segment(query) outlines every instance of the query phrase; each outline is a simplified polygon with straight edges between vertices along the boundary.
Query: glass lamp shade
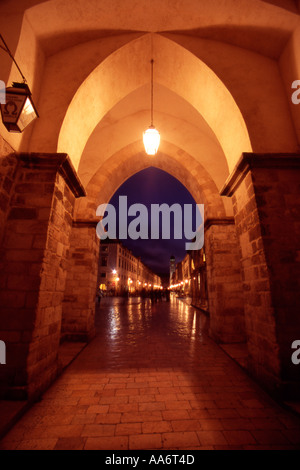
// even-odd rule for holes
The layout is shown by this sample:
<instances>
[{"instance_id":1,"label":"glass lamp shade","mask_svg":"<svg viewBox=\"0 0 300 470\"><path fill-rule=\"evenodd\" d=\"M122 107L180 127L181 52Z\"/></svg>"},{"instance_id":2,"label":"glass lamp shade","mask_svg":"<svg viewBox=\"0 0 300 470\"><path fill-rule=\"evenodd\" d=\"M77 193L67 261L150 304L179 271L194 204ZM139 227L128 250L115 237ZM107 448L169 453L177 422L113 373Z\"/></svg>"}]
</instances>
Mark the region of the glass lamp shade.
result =
<instances>
[{"instance_id":1,"label":"glass lamp shade","mask_svg":"<svg viewBox=\"0 0 300 470\"><path fill-rule=\"evenodd\" d=\"M145 148L146 153L149 155L155 155L157 152L160 142L160 134L154 126L150 126L143 134L143 141Z\"/></svg>"},{"instance_id":2,"label":"glass lamp shade","mask_svg":"<svg viewBox=\"0 0 300 470\"><path fill-rule=\"evenodd\" d=\"M1 112L3 124L9 132L22 132L38 115L32 100L29 88L25 83L13 83L14 86L6 88L6 103L1 105Z\"/></svg>"}]
</instances>

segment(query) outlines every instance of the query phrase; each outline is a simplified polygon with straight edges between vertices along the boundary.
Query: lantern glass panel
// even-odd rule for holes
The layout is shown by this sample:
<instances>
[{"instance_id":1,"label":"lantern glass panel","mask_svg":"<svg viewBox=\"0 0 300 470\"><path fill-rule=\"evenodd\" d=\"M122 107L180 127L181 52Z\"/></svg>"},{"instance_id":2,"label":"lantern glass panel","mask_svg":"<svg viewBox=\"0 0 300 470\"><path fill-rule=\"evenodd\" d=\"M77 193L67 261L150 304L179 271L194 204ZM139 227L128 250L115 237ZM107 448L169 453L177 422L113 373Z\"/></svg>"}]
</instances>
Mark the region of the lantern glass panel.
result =
<instances>
[{"instance_id":1,"label":"lantern glass panel","mask_svg":"<svg viewBox=\"0 0 300 470\"><path fill-rule=\"evenodd\" d=\"M25 127L31 123L36 117L36 114L31 102L31 101L28 96L19 118L18 123L18 127L19 127L21 131L23 131Z\"/></svg>"}]
</instances>

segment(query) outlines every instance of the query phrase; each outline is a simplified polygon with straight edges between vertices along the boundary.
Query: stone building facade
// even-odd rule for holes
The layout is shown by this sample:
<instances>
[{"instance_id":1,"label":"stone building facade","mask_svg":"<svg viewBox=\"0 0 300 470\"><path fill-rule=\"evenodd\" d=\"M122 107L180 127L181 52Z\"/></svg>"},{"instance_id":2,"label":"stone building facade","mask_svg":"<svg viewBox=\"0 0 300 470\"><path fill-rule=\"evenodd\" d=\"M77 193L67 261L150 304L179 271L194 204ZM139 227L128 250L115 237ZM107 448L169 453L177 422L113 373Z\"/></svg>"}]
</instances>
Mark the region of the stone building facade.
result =
<instances>
[{"instance_id":1,"label":"stone building facade","mask_svg":"<svg viewBox=\"0 0 300 470\"><path fill-rule=\"evenodd\" d=\"M193 305L201 309L206 312L208 312L208 305L207 282L206 262L204 248L198 250L192 250L189 254L190 258L191 280L191 300Z\"/></svg>"},{"instance_id":2,"label":"stone building facade","mask_svg":"<svg viewBox=\"0 0 300 470\"><path fill-rule=\"evenodd\" d=\"M107 293L112 295L139 294L144 290L146 291L161 288L161 280L159 276L153 272L142 262L140 257L134 256L133 252L126 247L118 240L106 240L101 242L99 259L98 282L98 286Z\"/></svg>"}]
</instances>

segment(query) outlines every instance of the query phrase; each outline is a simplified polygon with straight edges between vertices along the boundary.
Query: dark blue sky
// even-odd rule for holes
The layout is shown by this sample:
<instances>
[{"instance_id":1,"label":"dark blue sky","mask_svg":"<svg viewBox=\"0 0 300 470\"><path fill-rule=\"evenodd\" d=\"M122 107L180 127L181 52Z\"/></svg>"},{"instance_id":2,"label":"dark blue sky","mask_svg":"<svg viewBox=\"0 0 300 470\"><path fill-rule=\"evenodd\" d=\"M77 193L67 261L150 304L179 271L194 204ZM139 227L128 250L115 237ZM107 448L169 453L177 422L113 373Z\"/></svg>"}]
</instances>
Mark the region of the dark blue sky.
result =
<instances>
[{"instance_id":1,"label":"dark blue sky","mask_svg":"<svg viewBox=\"0 0 300 470\"><path fill-rule=\"evenodd\" d=\"M119 196L127 196L128 207L136 203L144 204L148 209L149 216L151 210L150 205L167 203L170 206L175 203L180 204L183 208L183 204L192 204L195 212L195 201L187 189L175 178L169 174L157 168L151 167L137 173L124 182L113 196L110 202L116 209L118 215L119 200ZM169 260L171 255L175 256L176 262L181 261L185 255L185 238L178 240L174 239L173 223L171 226L171 240L166 240L162 239L156 240L149 239L144 241L140 239L136 240L127 239L121 240L123 244L129 248L133 252L135 256L140 256L143 262L152 269L156 273L169 273ZM128 217L128 222L136 218L134 217ZM193 219L195 225L195 216ZM193 229L196 229L194 224Z\"/></svg>"}]
</instances>

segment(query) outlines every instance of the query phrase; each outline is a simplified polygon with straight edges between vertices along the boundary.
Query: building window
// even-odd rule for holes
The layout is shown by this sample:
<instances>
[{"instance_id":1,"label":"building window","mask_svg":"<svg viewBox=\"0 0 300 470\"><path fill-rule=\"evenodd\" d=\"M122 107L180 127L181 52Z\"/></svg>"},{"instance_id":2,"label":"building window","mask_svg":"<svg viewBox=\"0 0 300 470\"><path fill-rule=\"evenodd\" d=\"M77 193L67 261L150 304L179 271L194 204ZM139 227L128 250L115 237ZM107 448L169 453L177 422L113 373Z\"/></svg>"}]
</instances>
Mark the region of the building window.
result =
<instances>
[{"instance_id":1,"label":"building window","mask_svg":"<svg viewBox=\"0 0 300 470\"><path fill-rule=\"evenodd\" d=\"M107 257L102 257L101 262L101 266L107 266Z\"/></svg>"},{"instance_id":2,"label":"building window","mask_svg":"<svg viewBox=\"0 0 300 470\"><path fill-rule=\"evenodd\" d=\"M101 278L106 278L106 273L101 273Z\"/></svg>"}]
</instances>

